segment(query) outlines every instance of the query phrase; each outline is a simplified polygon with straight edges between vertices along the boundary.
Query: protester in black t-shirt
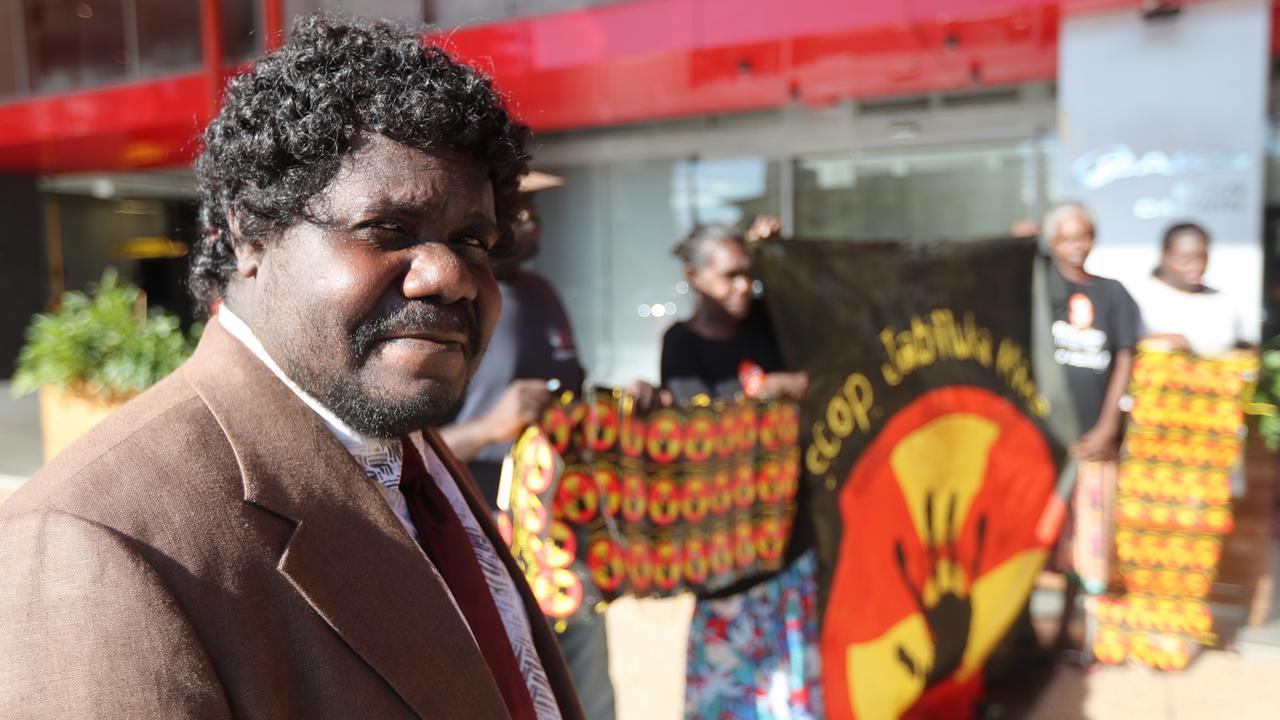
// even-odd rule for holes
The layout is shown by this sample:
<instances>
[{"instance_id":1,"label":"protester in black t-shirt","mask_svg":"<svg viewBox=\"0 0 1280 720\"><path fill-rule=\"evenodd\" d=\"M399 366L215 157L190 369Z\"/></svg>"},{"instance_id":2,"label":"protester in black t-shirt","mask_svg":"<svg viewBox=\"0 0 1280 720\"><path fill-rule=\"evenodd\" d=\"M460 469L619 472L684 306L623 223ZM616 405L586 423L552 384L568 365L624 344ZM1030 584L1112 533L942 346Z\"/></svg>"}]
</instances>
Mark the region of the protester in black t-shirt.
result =
<instances>
[{"instance_id":1,"label":"protester in black t-shirt","mask_svg":"<svg viewBox=\"0 0 1280 720\"><path fill-rule=\"evenodd\" d=\"M1084 270L1084 264L1094 245L1095 227L1088 210L1077 204L1063 204L1052 211L1045 226L1056 277L1050 282L1053 317L1052 333L1055 361L1063 367L1072 396L1081 436L1070 448L1071 455L1080 460L1111 460L1116 458L1122 430L1121 398L1125 394L1131 373L1138 332L1138 312L1136 304L1122 285L1114 280L1093 275Z\"/></svg>"},{"instance_id":2,"label":"protester in black t-shirt","mask_svg":"<svg viewBox=\"0 0 1280 720\"><path fill-rule=\"evenodd\" d=\"M1138 333L1138 311L1135 303L1120 282L1088 273L1084 267L1095 241L1095 222L1086 207L1075 203L1064 203L1051 210L1044 225L1053 265L1045 275L1052 316L1051 333L1054 355L1071 396L1079 436L1069 447L1070 456L1082 463L1079 472L1103 483L1113 483L1123 428L1123 417L1120 405L1130 379ZM1064 571L1066 584L1055 649L1066 651L1071 647L1070 626L1081 583L1074 571L1072 548L1076 511L1074 501L1060 537L1055 565Z\"/></svg>"},{"instance_id":3,"label":"protester in black t-shirt","mask_svg":"<svg viewBox=\"0 0 1280 720\"><path fill-rule=\"evenodd\" d=\"M685 714L686 718L721 717L745 718L821 716L820 676L814 664L817 638L815 560L811 551L811 530L804 507L807 495L802 491L784 569L772 577L742 583L697 600L689 634ZM751 261L743 236L724 226L699 226L674 252L684 262L686 280L697 293L697 307L691 319L677 323L664 335L661 366L662 385L684 403L702 394L711 399L729 399L736 396L800 399L808 387L807 374L786 371L764 304L752 299ZM763 235L779 231L776 219L761 219L753 230Z\"/></svg>"},{"instance_id":4,"label":"protester in black t-shirt","mask_svg":"<svg viewBox=\"0 0 1280 720\"><path fill-rule=\"evenodd\" d=\"M661 362L662 387L672 391L680 402L687 402L699 393L715 399L727 399L748 389L747 395L799 399L807 389L808 379L804 373L786 372L769 317L762 302L754 300L750 270L751 260L742 236L725 226L711 225L697 228L674 252L685 264L687 282L697 293L697 307L692 318L675 323L664 335ZM744 388L743 380L753 387Z\"/></svg>"},{"instance_id":5,"label":"protester in black t-shirt","mask_svg":"<svg viewBox=\"0 0 1280 720\"><path fill-rule=\"evenodd\" d=\"M742 380L744 375L761 372L766 380L771 374L782 373L784 367L776 342L771 322L762 301L752 301L749 307L748 315L739 322L734 335L725 338L706 337L693 328L693 320L677 322L664 334L661 373L664 386L671 390L681 402L687 402L693 397L700 394L713 398L731 398L744 391ZM775 379L771 383L776 389L779 382Z\"/></svg>"}]
</instances>

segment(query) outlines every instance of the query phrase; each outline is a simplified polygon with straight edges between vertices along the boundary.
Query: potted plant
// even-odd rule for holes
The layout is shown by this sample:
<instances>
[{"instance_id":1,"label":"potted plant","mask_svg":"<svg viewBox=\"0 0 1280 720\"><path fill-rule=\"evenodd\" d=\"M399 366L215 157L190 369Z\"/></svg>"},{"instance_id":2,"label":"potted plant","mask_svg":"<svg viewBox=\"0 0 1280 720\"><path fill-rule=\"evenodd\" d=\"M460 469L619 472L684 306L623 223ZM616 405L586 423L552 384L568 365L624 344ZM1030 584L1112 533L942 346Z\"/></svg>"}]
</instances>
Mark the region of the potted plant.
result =
<instances>
[{"instance_id":1,"label":"potted plant","mask_svg":"<svg viewBox=\"0 0 1280 720\"><path fill-rule=\"evenodd\" d=\"M116 408L175 369L193 350L195 333L190 337L183 332L176 316L160 311L146 312L144 294L136 287L119 281L117 273L109 268L88 293L65 292L56 311L36 315L26 332L26 341L19 354L12 390L19 395L39 391L44 454L47 461Z\"/></svg>"},{"instance_id":2,"label":"potted plant","mask_svg":"<svg viewBox=\"0 0 1280 720\"><path fill-rule=\"evenodd\" d=\"M1252 406L1246 409L1259 416L1257 428L1271 451L1280 450L1280 340L1274 339L1263 347L1256 387L1252 399Z\"/></svg>"}]
</instances>

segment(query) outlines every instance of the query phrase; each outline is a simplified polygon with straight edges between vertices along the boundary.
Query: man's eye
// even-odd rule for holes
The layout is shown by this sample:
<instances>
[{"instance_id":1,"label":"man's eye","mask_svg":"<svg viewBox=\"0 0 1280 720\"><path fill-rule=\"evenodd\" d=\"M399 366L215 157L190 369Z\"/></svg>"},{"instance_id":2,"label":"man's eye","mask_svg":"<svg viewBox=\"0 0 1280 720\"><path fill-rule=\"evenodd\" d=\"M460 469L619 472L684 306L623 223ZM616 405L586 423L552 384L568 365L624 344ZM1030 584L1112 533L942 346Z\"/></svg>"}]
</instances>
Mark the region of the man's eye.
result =
<instances>
[{"instance_id":1,"label":"man's eye","mask_svg":"<svg viewBox=\"0 0 1280 720\"><path fill-rule=\"evenodd\" d=\"M381 246L402 244L412 240L412 234L407 226L398 220L388 219L381 219L363 223L356 227L355 236L363 241Z\"/></svg>"},{"instance_id":2,"label":"man's eye","mask_svg":"<svg viewBox=\"0 0 1280 720\"><path fill-rule=\"evenodd\" d=\"M356 231L364 233L405 232L407 228L400 220L389 219L375 219L362 222L355 226Z\"/></svg>"},{"instance_id":3,"label":"man's eye","mask_svg":"<svg viewBox=\"0 0 1280 720\"><path fill-rule=\"evenodd\" d=\"M487 253L491 250L492 245L490 241L482 237L475 235L466 234L458 236L456 243L467 247L479 249Z\"/></svg>"},{"instance_id":4,"label":"man's eye","mask_svg":"<svg viewBox=\"0 0 1280 720\"><path fill-rule=\"evenodd\" d=\"M398 221L392 220L380 220L373 222L366 226L379 231L394 232L405 232L403 224Z\"/></svg>"}]
</instances>

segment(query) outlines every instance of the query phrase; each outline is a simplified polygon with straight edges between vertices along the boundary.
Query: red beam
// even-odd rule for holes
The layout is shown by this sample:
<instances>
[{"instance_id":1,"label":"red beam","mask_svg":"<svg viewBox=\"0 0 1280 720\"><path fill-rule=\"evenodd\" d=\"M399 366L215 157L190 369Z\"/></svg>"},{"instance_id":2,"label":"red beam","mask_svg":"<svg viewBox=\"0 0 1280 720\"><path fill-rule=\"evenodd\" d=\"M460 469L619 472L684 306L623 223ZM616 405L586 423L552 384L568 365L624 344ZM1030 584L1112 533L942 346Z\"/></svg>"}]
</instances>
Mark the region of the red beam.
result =
<instances>
[{"instance_id":1,"label":"red beam","mask_svg":"<svg viewBox=\"0 0 1280 720\"><path fill-rule=\"evenodd\" d=\"M223 64L223 36L221 22L221 0L200 0L200 16L203 66L207 95L205 108L207 117L212 118L217 112L224 83Z\"/></svg>"},{"instance_id":2,"label":"red beam","mask_svg":"<svg viewBox=\"0 0 1280 720\"><path fill-rule=\"evenodd\" d=\"M266 40L266 51L270 52L279 49L284 39L284 17L283 0L263 0L263 12L264 32Z\"/></svg>"},{"instance_id":3,"label":"red beam","mask_svg":"<svg viewBox=\"0 0 1280 720\"><path fill-rule=\"evenodd\" d=\"M637 0L465 29L429 38L493 75L519 115L539 130L563 130L780 107L797 102L820 105L838 101L1050 80L1056 77L1059 20L1062 12L1136 11L1138 0L793 0L781 5L773 0ZM180 164L190 160L201 125L211 116L224 85L218 0L201 0L204 72L59 96L47 96L0 106L0 171L55 173ZM281 11L280 0L264 0L264 26L270 47L282 39L274 19Z\"/></svg>"},{"instance_id":4,"label":"red beam","mask_svg":"<svg viewBox=\"0 0 1280 720\"><path fill-rule=\"evenodd\" d=\"M492 68L520 114L538 130L562 130L712 113L727 113L780 107L796 101L817 105L843 100L950 90L1053 79L1056 75L1058 0L793 0L783 5L768 0L653 0L602 6L457 31L434 39L482 68Z\"/></svg>"},{"instance_id":5,"label":"red beam","mask_svg":"<svg viewBox=\"0 0 1280 720\"><path fill-rule=\"evenodd\" d=\"M55 173L181 165L190 161L196 138L205 124L209 90L204 74L191 74L82 92L40 98L0 106L0 169L12 172Z\"/></svg>"}]
</instances>

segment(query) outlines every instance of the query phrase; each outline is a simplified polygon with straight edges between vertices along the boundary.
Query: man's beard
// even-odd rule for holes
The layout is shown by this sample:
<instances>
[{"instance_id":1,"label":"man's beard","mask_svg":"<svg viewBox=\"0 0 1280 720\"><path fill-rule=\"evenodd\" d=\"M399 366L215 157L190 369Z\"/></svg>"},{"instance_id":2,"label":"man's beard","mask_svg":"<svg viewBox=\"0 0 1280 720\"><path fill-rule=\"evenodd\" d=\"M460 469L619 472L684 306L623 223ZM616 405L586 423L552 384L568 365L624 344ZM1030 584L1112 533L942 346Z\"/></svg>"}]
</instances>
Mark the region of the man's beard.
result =
<instances>
[{"instance_id":1,"label":"man's beard","mask_svg":"<svg viewBox=\"0 0 1280 720\"><path fill-rule=\"evenodd\" d=\"M466 389L452 397L444 397L440 394L410 396L397 401L373 397L364 393L356 383L332 383L319 399L321 403L351 429L368 437L389 438L402 436L423 428L447 425L455 419L462 408Z\"/></svg>"},{"instance_id":2,"label":"man's beard","mask_svg":"<svg viewBox=\"0 0 1280 720\"><path fill-rule=\"evenodd\" d=\"M398 437L420 429L445 425L453 421L461 411L472 372L484 349L474 314L459 308L420 302L411 302L386 315L363 320L347 336L344 349L348 355L348 362L358 368L362 366L379 340L391 334L425 330L451 330L465 332L469 339L466 354L468 377L461 391L456 393L439 392L414 394L391 398L369 394L359 382L359 370L345 378L324 375L303 363L294 361L296 353L287 353L283 368L286 374L352 430L369 437L386 438Z\"/></svg>"}]
</instances>

